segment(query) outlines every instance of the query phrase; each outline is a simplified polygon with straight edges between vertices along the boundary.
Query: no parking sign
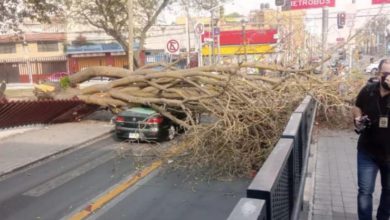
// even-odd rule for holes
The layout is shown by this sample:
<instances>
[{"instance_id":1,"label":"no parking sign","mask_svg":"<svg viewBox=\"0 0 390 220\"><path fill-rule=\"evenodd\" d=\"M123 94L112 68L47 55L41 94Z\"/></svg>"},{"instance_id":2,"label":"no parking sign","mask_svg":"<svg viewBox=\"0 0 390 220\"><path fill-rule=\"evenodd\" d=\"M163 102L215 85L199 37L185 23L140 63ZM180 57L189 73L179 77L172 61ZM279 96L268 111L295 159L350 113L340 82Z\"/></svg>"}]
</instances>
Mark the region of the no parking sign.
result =
<instances>
[{"instance_id":1,"label":"no parking sign","mask_svg":"<svg viewBox=\"0 0 390 220\"><path fill-rule=\"evenodd\" d=\"M169 40L166 47L168 52L172 54L177 53L179 51L180 47L180 45L178 41L173 39L172 39L170 40Z\"/></svg>"}]
</instances>

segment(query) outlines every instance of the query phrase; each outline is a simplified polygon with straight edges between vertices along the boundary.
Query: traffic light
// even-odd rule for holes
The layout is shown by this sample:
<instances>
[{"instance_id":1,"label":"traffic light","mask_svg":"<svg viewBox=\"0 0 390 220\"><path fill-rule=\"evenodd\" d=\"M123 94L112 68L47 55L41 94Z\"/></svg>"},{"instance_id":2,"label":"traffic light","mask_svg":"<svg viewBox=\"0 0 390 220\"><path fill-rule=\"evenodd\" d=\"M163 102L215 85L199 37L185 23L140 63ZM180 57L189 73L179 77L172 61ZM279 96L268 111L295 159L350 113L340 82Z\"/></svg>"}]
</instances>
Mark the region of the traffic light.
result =
<instances>
[{"instance_id":1,"label":"traffic light","mask_svg":"<svg viewBox=\"0 0 390 220\"><path fill-rule=\"evenodd\" d=\"M345 12L341 12L337 14L337 25L339 29L343 28L345 26L346 22L346 14Z\"/></svg>"},{"instance_id":2,"label":"traffic light","mask_svg":"<svg viewBox=\"0 0 390 220\"><path fill-rule=\"evenodd\" d=\"M285 4L285 0L275 0L275 5L278 6L284 6Z\"/></svg>"}]
</instances>

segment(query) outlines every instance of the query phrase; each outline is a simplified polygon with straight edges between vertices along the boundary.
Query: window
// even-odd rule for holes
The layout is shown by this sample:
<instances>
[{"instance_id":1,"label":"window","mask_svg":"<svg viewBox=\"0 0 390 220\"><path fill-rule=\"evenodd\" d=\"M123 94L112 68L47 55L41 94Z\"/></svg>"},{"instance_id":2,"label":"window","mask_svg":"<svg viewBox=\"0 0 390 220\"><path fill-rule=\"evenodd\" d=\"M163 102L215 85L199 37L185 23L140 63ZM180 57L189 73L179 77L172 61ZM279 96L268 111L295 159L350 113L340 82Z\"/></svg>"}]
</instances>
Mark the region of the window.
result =
<instances>
[{"instance_id":1,"label":"window","mask_svg":"<svg viewBox=\"0 0 390 220\"><path fill-rule=\"evenodd\" d=\"M0 54L3 54L16 53L16 45L14 44L0 44Z\"/></svg>"},{"instance_id":2,"label":"window","mask_svg":"<svg viewBox=\"0 0 390 220\"><path fill-rule=\"evenodd\" d=\"M41 52L46 52L59 51L59 49L58 42L39 42L37 43L38 47L38 51Z\"/></svg>"}]
</instances>

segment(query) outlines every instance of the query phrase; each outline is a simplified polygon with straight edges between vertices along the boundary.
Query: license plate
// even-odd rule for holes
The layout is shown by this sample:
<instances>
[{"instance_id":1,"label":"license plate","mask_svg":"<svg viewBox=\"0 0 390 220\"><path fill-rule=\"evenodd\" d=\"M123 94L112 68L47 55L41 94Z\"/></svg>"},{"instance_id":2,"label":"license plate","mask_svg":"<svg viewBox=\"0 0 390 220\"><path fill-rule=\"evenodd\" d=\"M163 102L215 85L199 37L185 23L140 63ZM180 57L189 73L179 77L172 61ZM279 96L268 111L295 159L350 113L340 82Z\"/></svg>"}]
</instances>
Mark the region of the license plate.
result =
<instances>
[{"instance_id":1,"label":"license plate","mask_svg":"<svg viewBox=\"0 0 390 220\"><path fill-rule=\"evenodd\" d=\"M139 133L129 133L129 138L132 139L139 139Z\"/></svg>"}]
</instances>

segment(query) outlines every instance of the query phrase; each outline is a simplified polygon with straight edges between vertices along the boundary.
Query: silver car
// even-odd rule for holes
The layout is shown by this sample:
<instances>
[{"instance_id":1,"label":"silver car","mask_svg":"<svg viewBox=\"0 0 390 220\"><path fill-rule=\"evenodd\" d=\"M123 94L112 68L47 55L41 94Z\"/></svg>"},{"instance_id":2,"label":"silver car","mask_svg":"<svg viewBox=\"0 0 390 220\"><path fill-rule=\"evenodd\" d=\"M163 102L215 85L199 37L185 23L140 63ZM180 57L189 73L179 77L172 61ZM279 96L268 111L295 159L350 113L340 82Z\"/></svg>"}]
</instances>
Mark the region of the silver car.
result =
<instances>
[{"instance_id":1,"label":"silver car","mask_svg":"<svg viewBox=\"0 0 390 220\"><path fill-rule=\"evenodd\" d=\"M375 62L368 65L365 69L365 73L375 75L377 73L379 65L381 59L376 61Z\"/></svg>"}]
</instances>

